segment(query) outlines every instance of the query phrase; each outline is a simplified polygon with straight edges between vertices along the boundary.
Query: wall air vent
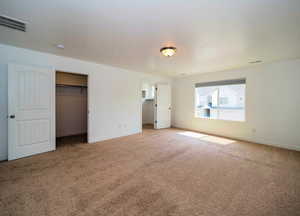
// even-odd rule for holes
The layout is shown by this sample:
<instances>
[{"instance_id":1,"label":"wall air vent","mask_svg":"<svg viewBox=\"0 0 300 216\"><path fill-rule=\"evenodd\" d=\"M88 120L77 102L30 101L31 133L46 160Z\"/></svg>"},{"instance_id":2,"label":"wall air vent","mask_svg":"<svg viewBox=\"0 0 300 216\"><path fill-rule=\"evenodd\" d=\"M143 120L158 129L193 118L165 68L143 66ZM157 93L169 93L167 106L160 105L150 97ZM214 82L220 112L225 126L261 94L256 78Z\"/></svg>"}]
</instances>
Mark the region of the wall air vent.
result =
<instances>
[{"instance_id":1,"label":"wall air vent","mask_svg":"<svg viewBox=\"0 0 300 216\"><path fill-rule=\"evenodd\" d=\"M20 20L19 20L12 18L2 15L0 15L0 25L3 26L13 29L21 31L26 32L26 23Z\"/></svg>"}]
</instances>

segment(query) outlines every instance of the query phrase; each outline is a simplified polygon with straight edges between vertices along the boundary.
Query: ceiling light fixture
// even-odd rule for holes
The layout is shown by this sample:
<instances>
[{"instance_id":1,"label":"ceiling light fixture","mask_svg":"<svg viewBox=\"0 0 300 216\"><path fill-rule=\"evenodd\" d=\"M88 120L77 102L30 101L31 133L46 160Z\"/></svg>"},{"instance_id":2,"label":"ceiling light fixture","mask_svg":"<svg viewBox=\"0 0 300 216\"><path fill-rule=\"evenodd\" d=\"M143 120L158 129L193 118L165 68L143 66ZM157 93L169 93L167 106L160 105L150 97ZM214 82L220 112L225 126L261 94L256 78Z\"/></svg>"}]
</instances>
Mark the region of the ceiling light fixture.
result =
<instances>
[{"instance_id":1,"label":"ceiling light fixture","mask_svg":"<svg viewBox=\"0 0 300 216\"><path fill-rule=\"evenodd\" d=\"M162 54L163 55L167 57L169 57L173 56L176 52L176 48L174 47L164 47L160 49L160 51Z\"/></svg>"}]
</instances>

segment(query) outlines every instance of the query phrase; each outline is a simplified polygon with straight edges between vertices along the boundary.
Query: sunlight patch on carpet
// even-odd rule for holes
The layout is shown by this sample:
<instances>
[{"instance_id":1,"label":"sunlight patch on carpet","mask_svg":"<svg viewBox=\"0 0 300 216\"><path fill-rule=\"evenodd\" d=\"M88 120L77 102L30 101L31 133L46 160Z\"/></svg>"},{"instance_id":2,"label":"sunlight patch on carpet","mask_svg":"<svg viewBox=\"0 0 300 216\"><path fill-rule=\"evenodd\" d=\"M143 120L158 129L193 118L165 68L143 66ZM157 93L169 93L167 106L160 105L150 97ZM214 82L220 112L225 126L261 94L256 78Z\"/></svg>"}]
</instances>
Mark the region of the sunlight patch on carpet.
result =
<instances>
[{"instance_id":1,"label":"sunlight patch on carpet","mask_svg":"<svg viewBox=\"0 0 300 216\"><path fill-rule=\"evenodd\" d=\"M186 131L183 132L181 132L177 133L177 134L189 137L198 139L200 140L209 142L222 145L226 145L231 144L237 141L225 138L214 136L209 135L196 132Z\"/></svg>"},{"instance_id":2,"label":"sunlight patch on carpet","mask_svg":"<svg viewBox=\"0 0 300 216\"><path fill-rule=\"evenodd\" d=\"M186 131L184 132L180 132L177 134L182 135L194 138L201 138L207 136L206 134L197 133L195 132Z\"/></svg>"}]
</instances>

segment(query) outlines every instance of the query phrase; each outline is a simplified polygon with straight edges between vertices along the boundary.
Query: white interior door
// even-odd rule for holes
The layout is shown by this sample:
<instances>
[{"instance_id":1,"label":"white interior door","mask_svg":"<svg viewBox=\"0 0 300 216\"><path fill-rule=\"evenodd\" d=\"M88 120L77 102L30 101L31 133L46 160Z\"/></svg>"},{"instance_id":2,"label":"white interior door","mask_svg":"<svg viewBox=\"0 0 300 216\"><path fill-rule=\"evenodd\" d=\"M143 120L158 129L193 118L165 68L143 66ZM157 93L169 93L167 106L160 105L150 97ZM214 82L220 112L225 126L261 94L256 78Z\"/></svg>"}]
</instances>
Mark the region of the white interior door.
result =
<instances>
[{"instance_id":1,"label":"white interior door","mask_svg":"<svg viewBox=\"0 0 300 216\"><path fill-rule=\"evenodd\" d=\"M171 89L169 84L156 84L155 99L155 123L154 125L155 129L168 128L171 126Z\"/></svg>"},{"instance_id":2,"label":"white interior door","mask_svg":"<svg viewBox=\"0 0 300 216\"><path fill-rule=\"evenodd\" d=\"M55 106L54 98L55 94L55 73L53 69L54 68L19 65L13 64L8 66L8 131L8 159L11 160L20 158L44 152L55 150Z\"/></svg>"}]
</instances>

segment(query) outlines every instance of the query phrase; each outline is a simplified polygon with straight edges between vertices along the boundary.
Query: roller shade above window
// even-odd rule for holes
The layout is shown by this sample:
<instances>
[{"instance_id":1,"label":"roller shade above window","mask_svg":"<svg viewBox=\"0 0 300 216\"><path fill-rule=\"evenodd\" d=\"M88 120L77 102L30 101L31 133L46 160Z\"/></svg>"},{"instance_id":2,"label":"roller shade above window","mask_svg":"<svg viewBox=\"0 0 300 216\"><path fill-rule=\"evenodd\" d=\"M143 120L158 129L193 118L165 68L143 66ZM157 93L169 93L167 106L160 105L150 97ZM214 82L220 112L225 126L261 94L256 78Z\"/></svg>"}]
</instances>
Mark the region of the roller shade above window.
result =
<instances>
[{"instance_id":1,"label":"roller shade above window","mask_svg":"<svg viewBox=\"0 0 300 216\"><path fill-rule=\"evenodd\" d=\"M246 83L246 79L244 78L240 79L230 80L214 81L210 82L196 83L195 86L196 88L201 87L216 86L231 85L244 84Z\"/></svg>"}]
</instances>

